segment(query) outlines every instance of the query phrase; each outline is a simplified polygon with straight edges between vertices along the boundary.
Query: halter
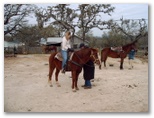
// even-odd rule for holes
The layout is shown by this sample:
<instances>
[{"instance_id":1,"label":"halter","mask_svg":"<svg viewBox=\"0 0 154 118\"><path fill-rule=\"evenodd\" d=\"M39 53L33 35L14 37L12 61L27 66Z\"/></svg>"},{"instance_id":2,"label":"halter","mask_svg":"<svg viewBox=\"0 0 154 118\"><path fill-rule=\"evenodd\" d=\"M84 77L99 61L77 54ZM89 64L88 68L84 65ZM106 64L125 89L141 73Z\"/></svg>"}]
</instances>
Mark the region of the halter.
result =
<instances>
[{"instance_id":1,"label":"halter","mask_svg":"<svg viewBox=\"0 0 154 118\"><path fill-rule=\"evenodd\" d=\"M95 64L97 60L100 61L98 60L100 59L96 59L93 53L93 51L91 51L91 53L90 58L91 56L94 60L94 62ZM82 67L84 65L79 64L76 62L72 60L71 61L71 62L78 66ZM78 58L81 62L83 62L81 58L75 53L74 53ZM84 64L90 67L94 67L95 66L91 66L87 64Z\"/></svg>"},{"instance_id":2,"label":"halter","mask_svg":"<svg viewBox=\"0 0 154 118\"><path fill-rule=\"evenodd\" d=\"M90 58L91 56L94 60L94 63L97 63L95 62L100 60L98 58L96 59L93 53L93 51L91 51L91 53Z\"/></svg>"}]
</instances>

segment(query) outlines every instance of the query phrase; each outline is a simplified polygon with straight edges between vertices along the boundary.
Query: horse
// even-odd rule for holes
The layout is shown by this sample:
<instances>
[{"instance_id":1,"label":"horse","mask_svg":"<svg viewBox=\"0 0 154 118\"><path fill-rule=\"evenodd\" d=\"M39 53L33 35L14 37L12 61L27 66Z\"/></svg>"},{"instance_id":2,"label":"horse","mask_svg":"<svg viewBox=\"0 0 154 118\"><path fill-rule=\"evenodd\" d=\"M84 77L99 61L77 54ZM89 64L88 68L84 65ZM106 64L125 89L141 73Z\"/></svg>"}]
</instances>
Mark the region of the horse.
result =
<instances>
[{"instance_id":1,"label":"horse","mask_svg":"<svg viewBox=\"0 0 154 118\"><path fill-rule=\"evenodd\" d=\"M79 90L77 83L79 74L81 73L83 65L87 63L90 59L91 60L95 63L99 65L101 65L100 61L98 57L98 50L93 48L84 48L86 49L77 50L79 51L74 51L69 61L68 60L68 65L69 65L72 76L72 88L73 92L76 92L76 90ZM50 85L50 87L54 86L52 84L52 77L51 79L54 69L56 69L55 76L56 83L59 88L61 86L58 81L58 77L59 73L62 68L62 61L58 60L55 56L58 52L54 52L56 53L52 53L49 58L49 75L48 82Z\"/></svg>"},{"instance_id":2,"label":"horse","mask_svg":"<svg viewBox=\"0 0 154 118\"><path fill-rule=\"evenodd\" d=\"M50 51L54 50L54 52L57 52L57 48L58 47L54 46L50 45L52 46L44 45L43 44L42 48L45 53L49 53Z\"/></svg>"},{"instance_id":3,"label":"horse","mask_svg":"<svg viewBox=\"0 0 154 118\"><path fill-rule=\"evenodd\" d=\"M132 49L138 50L136 48L136 44L137 40L136 40L131 43L125 45L119 48L117 49L119 50L114 50L110 47L107 47L101 50L101 63L104 62L104 67L106 67L106 63L107 57L117 58L121 58L120 64L120 68L122 71L123 67L123 64L124 60L129 52L130 52L131 48Z\"/></svg>"}]
</instances>

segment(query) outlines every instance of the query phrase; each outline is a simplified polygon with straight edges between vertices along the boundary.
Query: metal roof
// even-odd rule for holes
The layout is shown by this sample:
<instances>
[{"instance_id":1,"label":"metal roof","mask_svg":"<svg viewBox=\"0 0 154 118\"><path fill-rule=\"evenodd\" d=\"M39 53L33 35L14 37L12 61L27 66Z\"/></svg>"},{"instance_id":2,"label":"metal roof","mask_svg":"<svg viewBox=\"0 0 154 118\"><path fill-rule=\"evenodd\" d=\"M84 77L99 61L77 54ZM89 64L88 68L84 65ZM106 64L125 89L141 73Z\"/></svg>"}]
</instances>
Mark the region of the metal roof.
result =
<instances>
[{"instance_id":1,"label":"metal roof","mask_svg":"<svg viewBox=\"0 0 154 118\"><path fill-rule=\"evenodd\" d=\"M51 42L54 43L61 43L62 41L62 37L48 37L47 39L47 43Z\"/></svg>"}]
</instances>

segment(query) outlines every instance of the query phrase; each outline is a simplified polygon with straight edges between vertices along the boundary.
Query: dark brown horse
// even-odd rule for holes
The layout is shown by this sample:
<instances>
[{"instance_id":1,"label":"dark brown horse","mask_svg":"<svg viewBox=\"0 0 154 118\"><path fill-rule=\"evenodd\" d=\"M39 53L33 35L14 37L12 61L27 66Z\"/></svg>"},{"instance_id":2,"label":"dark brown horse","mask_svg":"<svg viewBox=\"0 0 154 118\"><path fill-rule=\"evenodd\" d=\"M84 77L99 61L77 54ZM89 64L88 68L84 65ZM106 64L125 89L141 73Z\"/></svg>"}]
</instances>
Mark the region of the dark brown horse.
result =
<instances>
[{"instance_id":1,"label":"dark brown horse","mask_svg":"<svg viewBox=\"0 0 154 118\"><path fill-rule=\"evenodd\" d=\"M131 49L135 49L136 51L136 44L137 40L135 40L135 41L129 44L123 46L118 50L112 50L112 48L111 47L107 47L103 49L102 48L101 55L101 62L104 62L104 67L106 67L106 63L107 57L117 58L121 58L120 67L120 69L123 69L123 64L124 60L129 52L130 52Z\"/></svg>"},{"instance_id":2,"label":"dark brown horse","mask_svg":"<svg viewBox=\"0 0 154 118\"><path fill-rule=\"evenodd\" d=\"M48 53L52 51L57 52L57 48L58 47L54 46L50 45L52 46L44 45L43 44L42 49L44 53Z\"/></svg>"},{"instance_id":3,"label":"dark brown horse","mask_svg":"<svg viewBox=\"0 0 154 118\"><path fill-rule=\"evenodd\" d=\"M68 63L70 67L70 70L72 74L72 89L74 92L79 89L77 85L78 77L82 70L82 66L88 62L90 60L91 60L97 64L100 65L100 62L98 58L98 50L93 48L84 48L86 49L82 49L78 51L75 51L72 57L71 56L71 60ZM52 80L51 78L54 70L56 67L55 78L56 82L59 87L61 85L58 82L58 75L60 71L62 68L62 62L58 60L55 56L57 53L52 53L49 58L49 77L48 81L51 87L52 85Z\"/></svg>"}]
</instances>

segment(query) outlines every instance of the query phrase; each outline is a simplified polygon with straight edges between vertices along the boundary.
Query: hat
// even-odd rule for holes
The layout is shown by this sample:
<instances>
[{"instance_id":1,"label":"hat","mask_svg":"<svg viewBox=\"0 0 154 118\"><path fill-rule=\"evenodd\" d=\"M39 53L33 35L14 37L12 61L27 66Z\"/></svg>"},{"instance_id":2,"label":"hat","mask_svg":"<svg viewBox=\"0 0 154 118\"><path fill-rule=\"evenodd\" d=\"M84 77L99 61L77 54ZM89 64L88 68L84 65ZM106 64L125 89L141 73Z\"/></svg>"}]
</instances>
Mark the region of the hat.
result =
<instances>
[{"instance_id":1,"label":"hat","mask_svg":"<svg viewBox=\"0 0 154 118\"><path fill-rule=\"evenodd\" d=\"M82 42L79 47L80 48L85 46L84 42L83 44Z\"/></svg>"}]
</instances>

